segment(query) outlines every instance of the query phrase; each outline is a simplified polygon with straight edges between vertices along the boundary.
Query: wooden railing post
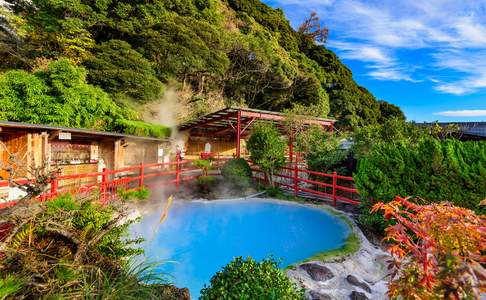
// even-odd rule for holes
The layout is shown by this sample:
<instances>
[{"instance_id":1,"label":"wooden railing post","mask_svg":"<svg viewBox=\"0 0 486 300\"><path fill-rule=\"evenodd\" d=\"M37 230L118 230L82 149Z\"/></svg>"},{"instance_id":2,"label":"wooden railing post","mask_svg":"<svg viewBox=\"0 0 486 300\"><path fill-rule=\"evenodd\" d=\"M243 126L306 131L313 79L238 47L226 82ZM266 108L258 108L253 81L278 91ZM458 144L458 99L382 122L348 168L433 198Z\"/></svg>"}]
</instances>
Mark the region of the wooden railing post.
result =
<instances>
[{"instance_id":1,"label":"wooden railing post","mask_svg":"<svg viewBox=\"0 0 486 300\"><path fill-rule=\"evenodd\" d=\"M140 163L139 178L139 187L142 188L143 188L144 184L144 166L143 162Z\"/></svg>"},{"instance_id":2,"label":"wooden railing post","mask_svg":"<svg viewBox=\"0 0 486 300\"><path fill-rule=\"evenodd\" d=\"M334 171L332 174L332 194L333 206L336 206L337 202L337 172Z\"/></svg>"},{"instance_id":3,"label":"wooden railing post","mask_svg":"<svg viewBox=\"0 0 486 300\"><path fill-rule=\"evenodd\" d=\"M181 154L179 150L176 155L176 191L179 191L180 178L181 162Z\"/></svg>"},{"instance_id":4,"label":"wooden railing post","mask_svg":"<svg viewBox=\"0 0 486 300\"><path fill-rule=\"evenodd\" d=\"M298 193L298 175L299 177L298 163L297 158L294 163L294 177L293 175L294 183L294 196L297 197Z\"/></svg>"},{"instance_id":5,"label":"wooden railing post","mask_svg":"<svg viewBox=\"0 0 486 300\"><path fill-rule=\"evenodd\" d=\"M101 199L104 204L106 200L107 188L107 171L106 167L102 169L102 173L101 188L100 187L101 193Z\"/></svg>"},{"instance_id":6,"label":"wooden railing post","mask_svg":"<svg viewBox=\"0 0 486 300\"><path fill-rule=\"evenodd\" d=\"M58 174L56 172L52 178L51 182L50 199L54 198L57 194L58 190L58 177L57 179Z\"/></svg>"}]
</instances>

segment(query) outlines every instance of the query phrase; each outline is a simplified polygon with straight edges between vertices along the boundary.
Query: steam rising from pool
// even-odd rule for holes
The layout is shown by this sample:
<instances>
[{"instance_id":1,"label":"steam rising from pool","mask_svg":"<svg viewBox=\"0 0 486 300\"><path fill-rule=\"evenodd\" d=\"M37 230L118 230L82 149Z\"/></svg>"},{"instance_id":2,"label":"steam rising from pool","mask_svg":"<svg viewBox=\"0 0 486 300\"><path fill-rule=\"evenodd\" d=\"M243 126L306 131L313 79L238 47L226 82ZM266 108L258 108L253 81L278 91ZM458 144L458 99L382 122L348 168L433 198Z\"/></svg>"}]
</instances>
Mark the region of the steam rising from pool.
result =
<instances>
[{"instance_id":1,"label":"steam rising from pool","mask_svg":"<svg viewBox=\"0 0 486 300\"><path fill-rule=\"evenodd\" d=\"M134 236L142 236L147 240L142 246L145 250L146 258L153 261L174 261L161 266L159 271L170 274L178 287L189 287L193 299L197 299L200 291L215 273L237 256L250 256L258 260L272 255L275 259L280 259L282 268L305 259L319 252L339 248L344 242L350 230L347 224L338 218L323 210L302 205L279 201L256 199L240 200L194 201L174 201L171 206L167 218L159 225L163 203L144 216L140 223L134 224L131 231Z\"/></svg>"}]
</instances>

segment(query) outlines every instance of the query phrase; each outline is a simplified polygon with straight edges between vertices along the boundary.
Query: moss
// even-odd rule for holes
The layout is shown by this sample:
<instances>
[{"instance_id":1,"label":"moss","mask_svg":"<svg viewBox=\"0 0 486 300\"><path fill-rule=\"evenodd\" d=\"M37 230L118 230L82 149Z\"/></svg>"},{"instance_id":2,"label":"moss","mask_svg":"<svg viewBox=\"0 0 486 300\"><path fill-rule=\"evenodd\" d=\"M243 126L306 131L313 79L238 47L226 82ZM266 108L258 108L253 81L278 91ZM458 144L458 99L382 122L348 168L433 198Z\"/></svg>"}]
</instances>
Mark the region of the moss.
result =
<instances>
[{"instance_id":1,"label":"moss","mask_svg":"<svg viewBox=\"0 0 486 300\"><path fill-rule=\"evenodd\" d=\"M348 255L354 253L358 251L360 247L360 239L357 233L353 231L348 236L345 242L340 248L322 252L316 254L306 259L305 261L327 261Z\"/></svg>"}]
</instances>

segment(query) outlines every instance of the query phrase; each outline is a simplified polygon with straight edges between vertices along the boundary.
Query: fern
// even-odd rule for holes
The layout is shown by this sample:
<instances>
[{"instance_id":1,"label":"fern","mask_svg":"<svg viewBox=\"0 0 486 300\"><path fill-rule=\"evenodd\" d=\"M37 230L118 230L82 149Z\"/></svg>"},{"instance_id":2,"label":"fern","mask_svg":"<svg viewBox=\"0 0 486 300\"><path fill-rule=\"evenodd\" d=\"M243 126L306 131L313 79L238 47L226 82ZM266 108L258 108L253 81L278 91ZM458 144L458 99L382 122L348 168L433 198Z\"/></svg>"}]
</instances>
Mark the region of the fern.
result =
<instances>
[{"instance_id":1,"label":"fern","mask_svg":"<svg viewBox=\"0 0 486 300\"><path fill-rule=\"evenodd\" d=\"M14 237L12 240L12 247L15 248L19 248L22 244L24 241L28 240L31 230L31 226L29 225L25 225Z\"/></svg>"}]
</instances>

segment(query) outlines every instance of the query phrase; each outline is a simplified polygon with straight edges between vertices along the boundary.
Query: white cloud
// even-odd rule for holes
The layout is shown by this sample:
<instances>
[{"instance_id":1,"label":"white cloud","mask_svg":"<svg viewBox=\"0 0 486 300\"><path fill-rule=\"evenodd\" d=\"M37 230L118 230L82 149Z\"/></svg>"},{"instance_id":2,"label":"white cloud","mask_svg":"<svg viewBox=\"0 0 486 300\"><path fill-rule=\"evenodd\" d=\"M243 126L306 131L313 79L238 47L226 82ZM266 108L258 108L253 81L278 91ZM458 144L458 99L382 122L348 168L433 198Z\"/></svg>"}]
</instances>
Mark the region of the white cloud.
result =
<instances>
[{"instance_id":1,"label":"white cloud","mask_svg":"<svg viewBox=\"0 0 486 300\"><path fill-rule=\"evenodd\" d=\"M272 0L278 4L283 5L292 4L293 8L291 13L294 17L300 13L303 20L311 10L316 10L330 31L328 46L336 51L341 58L363 62L365 68L373 69L367 74L375 79L386 80L397 80L420 81L416 78L429 80L436 90L440 92L458 95L477 92L486 88L486 0L433 0L421 1L397 0ZM414 55L407 56L403 53L414 53L418 51L425 57L415 58ZM433 79L440 77L440 81ZM453 73L458 76L449 76Z\"/></svg>"},{"instance_id":2,"label":"white cloud","mask_svg":"<svg viewBox=\"0 0 486 300\"><path fill-rule=\"evenodd\" d=\"M444 116L449 117L486 117L486 110L453 110L449 111L445 111L434 113L434 115Z\"/></svg>"}]
</instances>

